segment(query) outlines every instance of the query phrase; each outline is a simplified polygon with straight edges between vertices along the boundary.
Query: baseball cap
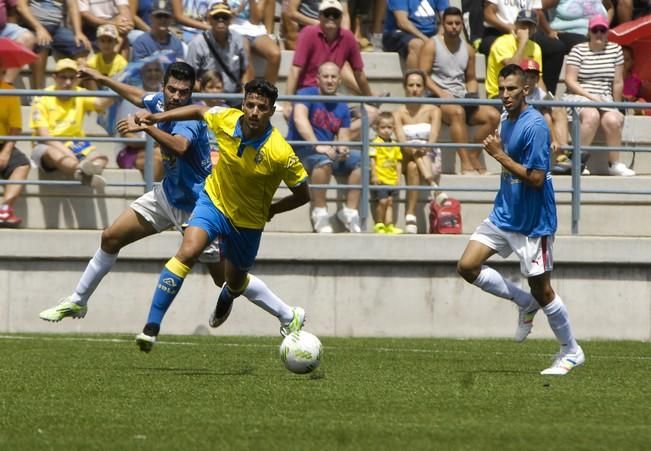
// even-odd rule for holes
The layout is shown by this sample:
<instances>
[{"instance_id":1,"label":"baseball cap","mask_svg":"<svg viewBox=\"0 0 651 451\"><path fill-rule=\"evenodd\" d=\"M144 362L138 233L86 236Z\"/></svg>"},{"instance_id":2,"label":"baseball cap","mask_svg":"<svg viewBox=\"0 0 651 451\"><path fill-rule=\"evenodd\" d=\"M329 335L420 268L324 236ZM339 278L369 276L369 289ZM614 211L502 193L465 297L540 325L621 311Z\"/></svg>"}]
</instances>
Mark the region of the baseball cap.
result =
<instances>
[{"instance_id":1,"label":"baseball cap","mask_svg":"<svg viewBox=\"0 0 651 451\"><path fill-rule=\"evenodd\" d=\"M167 15L172 16L172 10L171 6L167 0L154 0L152 6L151 15L159 15L163 14Z\"/></svg>"},{"instance_id":2,"label":"baseball cap","mask_svg":"<svg viewBox=\"0 0 651 451\"><path fill-rule=\"evenodd\" d=\"M319 5L319 12L324 11L330 9L335 9L341 12L343 12L343 7L340 1L336 0L323 0Z\"/></svg>"},{"instance_id":3,"label":"baseball cap","mask_svg":"<svg viewBox=\"0 0 651 451\"><path fill-rule=\"evenodd\" d=\"M213 2L210 7L208 11L208 16L212 16L220 13L225 14L232 15L231 8L226 0L218 0L220 1Z\"/></svg>"},{"instance_id":4,"label":"baseball cap","mask_svg":"<svg viewBox=\"0 0 651 451\"><path fill-rule=\"evenodd\" d=\"M54 72L57 73L66 70L72 70L76 72L79 70L78 64L73 60L68 58L64 58L57 61L55 67Z\"/></svg>"},{"instance_id":5,"label":"baseball cap","mask_svg":"<svg viewBox=\"0 0 651 451\"><path fill-rule=\"evenodd\" d=\"M98 38L102 36L107 36L113 38L113 39L118 40L118 38L119 34L116 26L112 24L103 24L97 28L96 34L97 38Z\"/></svg>"},{"instance_id":6,"label":"baseball cap","mask_svg":"<svg viewBox=\"0 0 651 451\"><path fill-rule=\"evenodd\" d=\"M589 21L588 27L591 31L594 27L603 27L607 29L609 29L609 23L607 18L602 15L596 15L591 17Z\"/></svg>"},{"instance_id":7,"label":"baseball cap","mask_svg":"<svg viewBox=\"0 0 651 451\"><path fill-rule=\"evenodd\" d=\"M538 18L534 10L520 10L517 15L515 22L527 22L531 23L535 25L538 25Z\"/></svg>"},{"instance_id":8,"label":"baseball cap","mask_svg":"<svg viewBox=\"0 0 651 451\"><path fill-rule=\"evenodd\" d=\"M540 67L538 63L534 60L530 59L526 59L521 62L520 67L522 70L527 71L534 71L539 73L540 71Z\"/></svg>"}]
</instances>

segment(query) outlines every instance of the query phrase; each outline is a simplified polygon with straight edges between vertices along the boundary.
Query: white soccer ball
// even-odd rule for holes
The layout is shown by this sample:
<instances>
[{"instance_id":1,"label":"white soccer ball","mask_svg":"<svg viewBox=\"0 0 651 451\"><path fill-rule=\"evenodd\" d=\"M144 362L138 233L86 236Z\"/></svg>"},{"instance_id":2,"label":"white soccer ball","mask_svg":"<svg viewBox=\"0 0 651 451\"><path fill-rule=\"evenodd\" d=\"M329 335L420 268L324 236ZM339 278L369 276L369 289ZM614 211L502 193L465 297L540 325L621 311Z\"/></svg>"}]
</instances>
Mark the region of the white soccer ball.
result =
<instances>
[{"instance_id":1,"label":"white soccer ball","mask_svg":"<svg viewBox=\"0 0 651 451\"><path fill-rule=\"evenodd\" d=\"M319 366L322 355L322 346L320 340L314 335L305 331L300 331L291 333L285 337L280 346L280 357L286 368L290 371L297 374L305 374L311 372Z\"/></svg>"}]
</instances>

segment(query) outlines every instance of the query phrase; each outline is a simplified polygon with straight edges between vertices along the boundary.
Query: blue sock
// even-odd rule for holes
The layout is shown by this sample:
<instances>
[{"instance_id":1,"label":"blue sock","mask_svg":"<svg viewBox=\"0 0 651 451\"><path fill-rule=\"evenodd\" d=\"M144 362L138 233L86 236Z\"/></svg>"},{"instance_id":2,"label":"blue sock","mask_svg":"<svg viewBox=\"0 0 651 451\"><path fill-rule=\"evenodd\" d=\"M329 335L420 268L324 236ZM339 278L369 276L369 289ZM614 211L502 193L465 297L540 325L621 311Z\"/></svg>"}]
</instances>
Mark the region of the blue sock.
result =
<instances>
[{"instance_id":1,"label":"blue sock","mask_svg":"<svg viewBox=\"0 0 651 451\"><path fill-rule=\"evenodd\" d=\"M185 278L191 269L173 257L164 267L160 275L153 297L147 321L147 324L155 324L160 325L164 316L180 289Z\"/></svg>"}]
</instances>

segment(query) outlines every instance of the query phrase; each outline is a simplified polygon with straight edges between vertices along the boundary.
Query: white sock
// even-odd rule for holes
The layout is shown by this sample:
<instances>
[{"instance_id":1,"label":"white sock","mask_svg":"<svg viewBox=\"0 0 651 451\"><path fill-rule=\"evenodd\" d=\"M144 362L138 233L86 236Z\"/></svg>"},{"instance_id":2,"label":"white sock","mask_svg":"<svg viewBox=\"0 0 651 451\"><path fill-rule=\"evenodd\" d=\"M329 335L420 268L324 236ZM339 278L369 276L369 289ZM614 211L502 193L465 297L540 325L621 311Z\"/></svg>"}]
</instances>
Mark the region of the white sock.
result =
<instances>
[{"instance_id":1,"label":"white sock","mask_svg":"<svg viewBox=\"0 0 651 451\"><path fill-rule=\"evenodd\" d=\"M118 254L109 254L105 252L100 247L89 262L76 287L72 297L72 301L81 305L85 305L103 278L111 269L118 258Z\"/></svg>"},{"instance_id":2,"label":"white sock","mask_svg":"<svg viewBox=\"0 0 651 451\"><path fill-rule=\"evenodd\" d=\"M485 291L492 294L505 299L510 300L520 307L529 310L535 308L539 308L536 300L531 294L505 279L499 272L487 266L482 266L479 276L475 280L473 284Z\"/></svg>"},{"instance_id":3,"label":"white sock","mask_svg":"<svg viewBox=\"0 0 651 451\"><path fill-rule=\"evenodd\" d=\"M249 273L249 282L247 287L242 294L249 300L267 312L275 316L283 323L287 323L293 319L293 311L288 305L272 292L262 280Z\"/></svg>"},{"instance_id":4,"label":"white sock","mask_svg":"<svg viewBox=\"0 0 651 451\"><path fill-rule=\"evenodd\" d=\"M547 317L550 326L561 346L561 352L566 353L575 353L578 349L578 344L573 335L567 310L560 296L556 295L553 301L542 308Z\"/></svg>"}]
</instances>

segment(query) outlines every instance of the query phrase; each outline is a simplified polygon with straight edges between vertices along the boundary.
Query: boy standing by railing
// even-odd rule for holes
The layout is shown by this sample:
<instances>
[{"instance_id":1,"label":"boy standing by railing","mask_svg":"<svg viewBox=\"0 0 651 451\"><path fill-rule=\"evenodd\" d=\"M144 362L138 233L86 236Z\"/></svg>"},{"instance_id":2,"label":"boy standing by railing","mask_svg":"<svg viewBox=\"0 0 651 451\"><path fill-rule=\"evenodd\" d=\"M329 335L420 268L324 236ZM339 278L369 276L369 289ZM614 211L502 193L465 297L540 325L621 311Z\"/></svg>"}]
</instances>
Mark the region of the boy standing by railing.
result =
<instances>
[{"instance_id":1,"label":"boy standing by railing","mask_svg":"<svg viewBox=\"0 0 651 451\"><path fill-rule=\"evenodd\" d=\"M381 185L386 188L373 191L373 197L376 202L376 222L374 228L375 233L386 234L403 234L402 230L393 225L393 198L398 191L390 187L398 185L402 170L401 168L402 154L399 146L382 146L380 147L369 147L371 174L371 181L373 185ZM392 113L384 111L380 113L374 125L377 136L370 143L393 143L394 119Z\"/></svg>"}]
</instances>

